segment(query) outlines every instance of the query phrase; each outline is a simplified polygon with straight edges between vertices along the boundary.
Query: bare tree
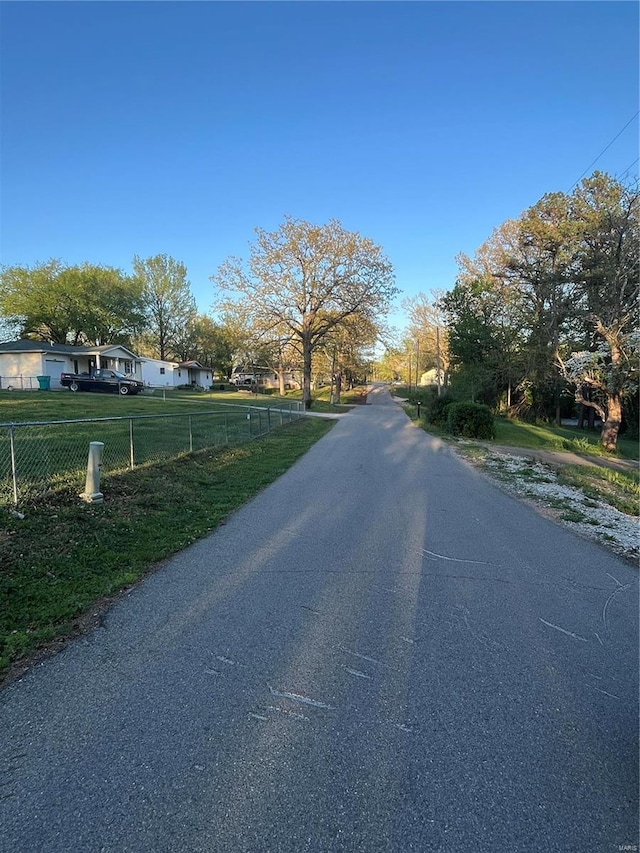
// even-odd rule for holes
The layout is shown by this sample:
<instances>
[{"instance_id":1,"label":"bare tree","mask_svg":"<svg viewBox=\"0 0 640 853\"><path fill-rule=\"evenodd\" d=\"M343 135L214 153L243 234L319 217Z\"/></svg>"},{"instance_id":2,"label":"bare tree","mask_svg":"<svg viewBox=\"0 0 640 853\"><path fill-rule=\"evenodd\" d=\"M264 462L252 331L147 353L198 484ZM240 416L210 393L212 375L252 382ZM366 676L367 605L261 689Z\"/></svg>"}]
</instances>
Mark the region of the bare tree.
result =
<instances>
[{"instance_id":1,"label":"bare tree","mask_svg":"<svg viewBox=\"0 0 640 853\"><path fill-rule=\"evenodd\" d=\"M287 217L278 230L273 232L256 229L257 238L251 247L247 266L238 258L229 258L211 279L223 291L239 295L243 312L262 329L280 337L285 331L296 341L302 354L303 368L303 401L306 408L311 406L311 369L313 353L332 330L347 318L357 315L374 320L387 310L396 291L392 267L379 246L357 233L347 231L337 219L321 227Z\"/></svg>"}]
</instances>

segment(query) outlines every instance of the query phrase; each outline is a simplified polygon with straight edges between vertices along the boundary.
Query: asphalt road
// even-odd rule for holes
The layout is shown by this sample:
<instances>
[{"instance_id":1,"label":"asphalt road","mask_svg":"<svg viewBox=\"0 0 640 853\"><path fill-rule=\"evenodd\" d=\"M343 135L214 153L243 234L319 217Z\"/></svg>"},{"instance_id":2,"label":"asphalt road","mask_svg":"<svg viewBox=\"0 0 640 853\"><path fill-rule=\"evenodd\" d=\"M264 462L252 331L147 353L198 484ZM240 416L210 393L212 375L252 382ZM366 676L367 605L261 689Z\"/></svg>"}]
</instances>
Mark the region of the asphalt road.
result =
<instances>
[{"instance_id":1,"label":"asphalt road","mask_svg":"<svg viewBox=\"0 0 640 853\"><path fill-rule=\"evenodd\" d=\"M501 491L410 422L384 389L375 389L369 405L356 408L285 475L206 538L171 560L106 614L101 627L2 691L0 782L0 846L7 853L107 851L111 853L362 851L434 851L599 853L637 844L638 574L631 566L539 516Z\"/></svg>"}]
</instances>

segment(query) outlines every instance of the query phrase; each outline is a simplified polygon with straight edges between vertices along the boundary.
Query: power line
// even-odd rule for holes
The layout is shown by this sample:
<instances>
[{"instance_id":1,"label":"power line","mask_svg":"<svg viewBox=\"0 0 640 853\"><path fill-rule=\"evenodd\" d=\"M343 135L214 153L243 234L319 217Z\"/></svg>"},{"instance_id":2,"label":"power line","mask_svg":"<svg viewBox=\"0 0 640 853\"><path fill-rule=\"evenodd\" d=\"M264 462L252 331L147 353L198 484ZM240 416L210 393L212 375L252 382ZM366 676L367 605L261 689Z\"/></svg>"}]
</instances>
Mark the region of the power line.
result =
<instances>
[{"instance_id":1,"label":"power line","mask_svg":"<svg viewBox=\"0 0 640 853\"><path fill-rule=\"evenodd\" d=\"M620 177L623 178L628 174L635 164L637 164L640 159L640 157L638 157L622 172Z\"/></svg>"},{"instance_id":2,"label":"power line","mask_svg":"<svg viewBox=\"0 0 640 853\"><path fill-rule=\"evenodd\" d=\"M616 135L605 147L579 177L570 188L569 193L575 187L582 178L602 156L628 127L640 114L640 110L635 113L635 114Z\"/></svg>"}]
</instances>

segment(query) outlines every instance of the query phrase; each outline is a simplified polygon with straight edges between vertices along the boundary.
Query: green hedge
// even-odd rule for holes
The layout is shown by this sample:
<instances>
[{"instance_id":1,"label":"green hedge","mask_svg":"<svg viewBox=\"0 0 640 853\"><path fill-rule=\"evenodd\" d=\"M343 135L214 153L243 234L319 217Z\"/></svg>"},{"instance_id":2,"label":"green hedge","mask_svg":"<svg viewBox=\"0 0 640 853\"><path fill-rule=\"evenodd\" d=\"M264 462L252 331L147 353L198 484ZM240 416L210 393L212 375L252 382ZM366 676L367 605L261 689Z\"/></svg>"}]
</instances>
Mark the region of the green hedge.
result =
<instances>
[{"instance_id":1,"label":"green hedge","mask_svg":"<svg viewBox=\"0 0 640 853\"><path fill-rule=\"evenodd\" d=\"M472 438L480 438L491 439L495 437L495 431L493 415L490 408L486 405L467 402L451 403L446 407L447 419L447 428L451 434Z\"/></svg>"},{"instance_id":2,"label":"green hedge","mask_svg":"<svg viewBox=\"0 0 640 853\"><path fill-rule=\"evenodd\" d=\"M440 397L435 396L428 402L427 406L426 415L427 421L431 424L442 427L446 426L448 422L448 411L453 402L450 397L444 395Z\"/></svg>"}]
</instances>

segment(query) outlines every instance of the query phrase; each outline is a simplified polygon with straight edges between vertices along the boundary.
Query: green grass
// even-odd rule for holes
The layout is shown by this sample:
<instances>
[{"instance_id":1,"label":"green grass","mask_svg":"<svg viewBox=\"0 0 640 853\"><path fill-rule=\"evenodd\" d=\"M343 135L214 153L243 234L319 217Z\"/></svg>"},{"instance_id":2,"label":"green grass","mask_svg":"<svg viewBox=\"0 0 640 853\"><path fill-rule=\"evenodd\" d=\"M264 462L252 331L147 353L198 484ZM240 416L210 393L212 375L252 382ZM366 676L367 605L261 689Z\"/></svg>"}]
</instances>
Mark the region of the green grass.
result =
<instances>
[{"instance_id":1,"label":"green grass","mask_svg":"<svg viewBox=\"0 0 640 853\"><path fill-rule=\"evenodd\" d=\"M124 471L130 464L130 428L134 438L134 461L136 465L163 461L193 450L245 441L287 421L298 410L295 403L271 397L261 397L259 406L240 392L214 395L195 394L189 391L121 398L116 394L76 393L64 392L6 392L0 395L0 423L31 423L35 421L53 421L50 425L16 427L14 449L20 502L53 486L58 489L69 485L79 491L84 482L89 441L104 442L103 472ZM0 504L13 500L9 429L0 427ZM120 420L83 423L55 423L80 418L125 418ZM128 416L146 416L130 424Z\"/></svg>"},{"instance_id":2,"label":"green grass","mask_svg":"<svg viewBox=\"0 0 640 853\"><path fill-rule=\"evenodd\" d=\"M156 389L134 396L120 397L114 394L94 393L72 393L65 390L44 392L36 391L0 391L0 423L33 421L38 420L61 420L85 417L102 417L160 412L190 412L202 410L224 411L237 410L247 406L263 408L287 408L301 401L302 391L288 391L283 398L275 394L253 393L245 389L239 390L193 391L189 389ZM344 406L358 403L365 388L358 387L342 394L340 406L329 403L330 387L314 390L312 410L317 412L337 413L346 411Z\"/></svg>"},{"instance_id":3,"label":"green grass","mask_svg":"<svg viewBox=\"0 0 640 853\"><path fill-rule=\"evenodd\" d=\"M549 424L531 424L496 416L494 420L496 434L495 439L486 443L513 447L577 453L583 455L587 455L635 460L640 459L640 443L622 436L618 440L618 448L615 454L608 453L599 445L600 431L588 431L569 426L559 427ZM424 406L421 406L420 426L430 433L448 439L453 440L450 434L444 430L427 423L424 417ZM403 407L412 420L418 421L416 404L406 403Z\"/></svg>"},{"instance_id":4,"label":"green grass","mask_svg":"<svg viewBox=\"0 0 640 853\"><path fill-rule=\"evenodd\" d=\"M196 392L176 389L167 391L157 390L152 393L146 391L139 395L122 397L115 394L95 393L72 393L65 390L48 392L6 391L0 392L0 423L54 420L64 420L80 418L123 416L140 414L190 412L208 410L223 412L248 406L273 407L286 407L293 401L270 395L256 395L242 391L210 392Z\"/></svg>"},{"instance_id":5,"label":"green grass","mask_svg":"<svg viewBox=\"0 0 640 853\"><path fill-rule=\"evenodd\" d=\"M527 424L496 417L496 440L476 444L469 440L458 446L459 452L483 468L486 462L484 447L490 449L492 445L578 453L582 455L615 458L638 459L638 442L619 438L617 454L607 454L598 444L599 435L595 432L586 433L576 428ZM596 465L585 466L565 464L553 466L557 469L559 482L582 490L587 500L604 502L631 516L637 516L640 508L640 475L637 468L623 471L616 471ZM408 415L425 430L446 440L455 440L445 431L426 423L423 417L418 422L416 405L404 404L404 408ZM532 472L527 471L517 475L493 471L494 475L508 479L534 480Z\"/></svg>"},{"instance_id":6,"label":"green grass","mask_svg":"<svg viewBox=\"0 0 640 853\"><path fill-rule=\"evenodd\" d=\"M366 387L362 386L358 386L341 394L341 404L333 404L330 402L331 390L330 386L325 386L312 392L312 411L318 412L335 413L345 412L345 407L361 403L363 395L366 393ZM292 400L302 400L302 393L300 390L287 392L286 398Z\"/></svg>"},{"instance_id":7,"label":"green grass","mask_svg":"<svg viewBox=\"0 0 640 853\"><path fill-rule=\"evenodd\" d=\"M238 446L195 453L170 462L103 477L102 485L105 501L100 505L82 505L73 491L62 492L52 499L21 508L25 516L22 520L9 509L0 510L0 676L21 659L48 644L76 632L84 615L91 612L96 603L135 582L157 562L175 553L216 527L226 516L283 473L333 426L331 421L308 418L283 427L265 437Z\"/></svg>"},{"instance_id":8,"label":"green grass","mask_svg":"<svg viewBox=\"0 0 640 853\"><path fill-rule=\"evenodd\" d=\"M575 452L590 455L611 456L599 445L599 432L580 430L575 427L559 427L552 425L530 424L499 417L495 419L496 433L495 443L499 445ZM618 451L615 455L621 458L632 459L639 459L639 442L626 439L622 436L618 441Z\"/></svg>"},{"instance_id":9,"label":"green grass","mask_svg":"<svg viewBox=\"0 0 640 853\"><path fill-rule=\"evenodd\" d=\"M579 466L565 465L559 470L558 479L561 484L580 488L588 500L595 501L604 501L622 512L633 516L637 515L640 507L640 479L638 470L623 471L616 471L605 468L593 466Z\"/></svg>"}]
</instances>

